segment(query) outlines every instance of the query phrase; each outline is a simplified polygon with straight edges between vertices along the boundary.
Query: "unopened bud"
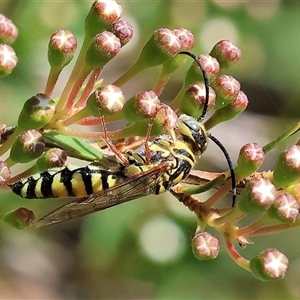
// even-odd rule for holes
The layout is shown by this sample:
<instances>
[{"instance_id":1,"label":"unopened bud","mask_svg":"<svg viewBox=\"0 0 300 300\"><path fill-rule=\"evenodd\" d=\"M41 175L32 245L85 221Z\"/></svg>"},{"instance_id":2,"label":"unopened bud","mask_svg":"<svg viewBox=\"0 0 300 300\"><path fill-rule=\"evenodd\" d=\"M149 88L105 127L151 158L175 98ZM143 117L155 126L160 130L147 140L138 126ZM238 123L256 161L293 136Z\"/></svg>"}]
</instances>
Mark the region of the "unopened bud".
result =
<instances>
[{"instance_id":1,"label":"unopened bud","mask_svg":"<svg viewBox=\"0 0 300 300\"><path fill-rule=\"evenodd\" d=\"M200 260L204 260L213 259L217 257L219 253L219 241L217 238L206 232L202 232L202 233L197 234L193 237L192 242L192 249L195 256L197 258Z\"/></svg>"},{"instance_id":2,"label":"unopened bud","mask_svg":"<svg viewBox=\"0 0 300 300\"><path fill-rule=\"evenodd\" d=\"M161 28L156 30L148 41L143 48L139 57L136 64L139 65L139 69L143 69L162 64L168 60L176 55L181 49L181 43L180 39L176 36L172 30L165 28Z\"/></svg>"},{"instance_id":3,"label":"unopened bud","mask_svg":"<svg viewBox=\"0 0 300 300\"><path fill-rule=\"evenodd\" d=\"M132 39L133 35L133 27L129 22L121 20L118 21L114 23L113 23L110 29L119 39L122 47L125 45Z\"/></svg>"},{"instance_id":4,"label":"unopened bud","mask_svg":"<svg viewBox=\"0 0 300 300\"><path fill-rule=\"evenodd\" d=\"M210 80L214 80L219 73L220 67L218 61L214 58L209 55L205 54L202 54L198 56L198 58L202 66L206 73L207 78ZM185 86L195 82L198 82L200 77L201 79L203 76L201 69L199 67L198 63L194 62L193 62L191 66L187 71L184 84Z\"/></svg>"},{"instance_id":5,"label":"unopened bud","mask_svg":"<svg viewBox=\"0 0 300 300\"><path fill-rule=\"evenodd\" d=\"M205 84L202 82L196 82L198 83L191 84L186 91L184 96L182 100L180 102L180 111L195 118L197 118L201 115L204 105L206 101L206 93ZM209 95L208 110L212 110L213 109L215 105L216 95L214 91L210 86L209 89Z\"/></svg>"},{"instance_id":6,"label":"unopened bud","mask_svg":"<svg viewBox=\"0 0 300 300\"><path fill-rule=\"evenodd\" d=\"M288 186L283 190L286 192L291 194L297 201L300 206L300 183L295 183L297 184L293 184Z\"/></svg>"},{"instance_id":7,"label":"unopened bud","mask_svg":"<svg viewBox=\"0 0 300 300\"><path fill-rule=\"evenodd\" d=\"M181 43L181 51L190 51L194 46L194 36L191 31L188 30L184 28L176 28L178 29L174 29L173 32L179 39Z\"/></svg>"},{"instance_id":8,"label":"unopened bud","mask_svg":"<svg viewBox=\"0 0 300 300\"><path fill-rule=\"evenodd\" d=\"M40 129L47 124L52 118L54 114L55 110L55 101L50 98L47 95L39 93L26 101L21 112L19 116L18 123L19 128L22 130L32 129L36 129L36 130Z\"/></svg>"},{"instance_id":9,"label":"unopened bud","mask_svg":"<svg viewBox=\"0 0 300 300\"><path fill-rule=\"evenodd\" d=\"M63 150L59 148L51 148L44 153L37 159L36 164L37 167L39 172L43 172L51 168L58 167L62 167L64 166L67 159L67 153Z\"/></svg>"},{"instance_id":10,"label":"unopened bud","mask_svg":"<svg viewBox=\"0 0 300 300\"><path fill-rule=\"evenodd\" d=\"M72 59L77 48L77 41L75 36L68 30L59 30L54 32L51 37L49 42L48 49L48 60L51 67L57 68L61 69L70 63Z\"/></svg>"},{"instance_id":11,"label":"unopened bud","mask_svg":"<svg viewBox=\"0 0 300 300\"><path fill-rule=\"evenodd\" d=\"M18 35L18 30L17 28L10 19L6 18L3 14L0 14L0 43L9 44L11 45L16 39Z\"/></svg>"},{"instance_id":12,"label":"unopened bud","mask_svg":"<svg viewBox=\"0 0 300 300\"><path fill-rule=\"evenodd\" d=\"M241 55L241 51L238 47L228 40L221 40L214 46L210 53L211 56L217 59L220 64L221 68L227 68L232 65L240 59Z\"/></svg>"},{"instance_id":13,"label":"unopened bud","mask_svg":"<svg viewBox=\"0 0 300 300\"><path fill-rule=\"evenodd\" d=\"M265 211L272 205L275 199L276 195L276 190L273 184L267 179L260 178L258 179L253 179L248 182L242 192L239 198L238 207L241 211L247 214L254 214Z\"/></svg>"},{"instance_id":14,"label":"unopened bud","mask_svg":"<svg viewBox=\"0 0 300 300\"><path fill-rule=\"evenodd\" d=\"M8 75L13 71L17 64L18 63L18 59L15 52L11 46L4 44L0 44L0 77L3 77Z\"/></svg>"},{"instance_id":15,"label":"unopened bud","mask_svg":"<svg viewBox=\"0 0 300 300\"><path fill-rule=\"evenodd\" d=\"M95 97L98 110L98 112L100 108L102 114L105 116L113 114L117 112L118 111L122 110L123 107L125 102L125 98L123 93L121 89L117 86L110 84L111 85L102 86L95 91ZM99 116L99 111L98 114Z\"/></svg>"},{"instance_id":16,"label":"unopened bud","mask_svg":"<svg viewBox=\"0 0 300 300\"><path fill-rule=\"evenodd\" d=\"M288 193L279 192L270 208L268 210L268 215L277 220L281 222L294 223L297 218L299 214L299 205L298 203L292 195Z\"/></svg>"},{"instance_id":17,"label":"unopened bud","mask_svg":"<svg viewBox=\"0 0 300 300\"><path fill-rule=\"evenodd\" d=\"M98 34L93 38L89 47L87 50L85 58L86 63L91 70L97 68L102 67L116 55L121 49L121 45L120 41L113 33L108 31L105 31Z\"/></svg>"},{"instance_id":18,"label":"unopened bud","mask_svg":"<svg viewBox=\"0 0 300 300\"><path fill-rule=\"evenodd\" d=\"M35 218L34 213L30 210L26 209L28 208L21 207L6 214L2 217L2 221L7 224L13 227L14 228L21 230L27 228L31 226Z\"/></svg>"},{"instance_id":19,"label":"unopened bud","mask_svg":"<svg viewBox=\"0 0 300 300\"><path fill-rule=\"evenodd\" d=\"M161 28L156 30L144 46L138 58L134 64L120 77L114 82L115 85L120 86L124 84L140 72L147 68L160 65L165 63L169 60L173 58L178 54L181 49L181 43L180 39L176 36L172 30L165 28ZM179 57L179 60L175 62L172 62L163 68L163 72L164 76L171 73L175 69L183 62Z\"/></svg>"},{"instance_id":20,"label":"unopened bud","mask_svg":"<svg viewBox=\"0 0 300 300\"><path fill-rule=\"evenodd\" d=\"M86 18L85 23L85 27L86 37L90 40L97 34L109 28L111 24L112 24L119 20L122 15L123 11L123 7L116 2L117 1L111 0L96 0L93 4L89 13Z\"/></svg>"},{"instance_id":21,"label":"unopened bud","mask_svg":"<svg viewBox=\"0 0 300 300\"><path fill-rule=\"evenodd\" d=\"M239 81L237 81L234 77L227 75L222 75L218 77L217 76L216 80L211 83L211 85L215 91L216 93L216 103L215 108L216 110L221 108L225 106L234 101L237 97L241 87Z\"/></svg>"},{"instance_id":22,"label":"unopened bud","mask_svg":"<svg viewBox=\"0 0 300 300\"><path fill-rule=\"evenodd\" d=\"M235 170L236 177L240 179L244 178L250 175L256 171L261 165L263 162L265 157L265 153L264 153L262 148L259 144L255 143L250 143L243 146L240 151L237 163L237 166Z\"/></svg>"},{"instance_id":23,"label":"unopened bud","mask_svg":"<svg viewBox=\"0 0 300 300\"><path fill-rule=\"evenodd\" d=\"M123 109L124 117L129 121L137 121L145 118L146 117L152 117L156 114L160 104L161 104L160 100L154 91L150 90L146 91L139 92L133 97L126 101L126 102Z\"/></svg>"},{"instance_id":24,"label":"unopened bud","mask_svg":"<svg viewBox=\"0 0 300 300\"><path fill-rule=\"evenodd\" d=\"M250 262L250 269L253 275L258 279L262 281L266 281L282 279L285 275L287 270L289 261L287 257L281 252L274 248L270 248L263 251L257 256L253 258Z\"/></svg>"},{"instance_id":25,"label":"unopened bud","mask_svg":"<svg viewBox=\"0 0 300 300\"><path fill-rule=\"evenodd\" d=\"M176 127L177 129L178 121L178 117L177 115L172 108L165 104L161 104L158 110L154 120L154 124L153 128L155 133L156 132L160 132L159 129L163 129L164 132L168 132L172 136L173 131ZM157 129L155 132L155 128L157 128Z\"/></svg>"},{"instance_id":26,"label":"unopened bud","mask_svg":"<svg viewBox=\"0 0 300 300\"><path fill-rule=\"evenodd\" d=\"M220 123L226 121L230 120L234 118L238 115L245 110L248 104L248 99L244 92L243 91L239 91L237 98L235 100L224 107L215 111L213 115L205 122L206 129L210 129Z\"/></svg>"},{"instance_id":27,"label":"unopened bud","mask_svg":"<svg viewBox=\"0 0 300 300\"><path fill-rule=\"evenodd\" d=\"M10 156L10 157L14 162L23 163L29 162L39 157L44 152L45 146L45 141L41 133L33 129L32 130L28 130L20 134L17 138L11 149Z\"/></svg>"},{"instance_id":28,"label":"unopened bud","mask_svg":"<svg viewBox=\"0 0 300 300\"><path fill-rule=\"evenodd\" d=\"M274 185L278 188L287 186L296 182L300 180L300 146L294 145L289 147L283 152L281 153L277 162L274 169L273 176L273 181Z\"/></svg>"}]
</instances>

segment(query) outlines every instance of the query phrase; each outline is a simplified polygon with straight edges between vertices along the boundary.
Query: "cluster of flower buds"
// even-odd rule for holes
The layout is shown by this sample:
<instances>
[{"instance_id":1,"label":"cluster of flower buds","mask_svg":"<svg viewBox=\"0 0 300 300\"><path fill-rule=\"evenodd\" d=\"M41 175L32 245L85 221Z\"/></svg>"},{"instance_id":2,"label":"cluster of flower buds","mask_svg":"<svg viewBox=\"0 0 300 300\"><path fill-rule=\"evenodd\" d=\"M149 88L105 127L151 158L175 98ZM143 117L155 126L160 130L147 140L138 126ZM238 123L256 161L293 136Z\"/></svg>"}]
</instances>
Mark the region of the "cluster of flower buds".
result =
<instances>
[{"instance_id":1,"label":"cluster of flower buds","mask_svg":"<svg viewBox=\"0 0 300 300\"><path fill-rule=\"evenodd\" d=\"M300 206L300 147L296 145L289 147L281 153L274 167L274 171L264 172L256 172L263 162L266 152L272 148L268 145L262 147L255 143L251 143L246 145L241 149L235 173L238 180L242 186L236 207L213 210L208 210L208 202L211 206L211 201L209 200L201 206L201 209L193 207L189 201L183 201L191 210L195 211L200 220L205 220L204 224L198 227L197 231L192 243L195 254L199 259L207 258L213 258L218 254L215 254L217 242L211 243L215 237L204 235L204 230L207 224L217 229L223 235L228 253L237 264L249 271L258 279L264 281L279 279L284 278L288 265L288 260L286 256L274 248L266 249L250 261L241 256L233 245L233 241L238 242L242 247L253 242L249 239L254 236L273 233L300 226L299 212ZM251 215L257 215L257 219L253 222L243 227L239 227L236 223L242 219ZM290 132L294 132L297 128L293 128ZM226 186L224 185L216 194ZM199 236L199 229L201 233Z\"/></svg>"},{"instance_id":2,"label":"cluster of flower buds","mask_svg":"<svg viewBox=\"0 0 300 300\"><path fill-rule=\"evenodd\" d=\"M11 46L14 42L16 39L18 35L18 31L17 27L13 24L13 22L4 16L5 15L0 14L0 77L3 77L8 75L13 71L16 66L18 62L18 59L15 52Z\"/></svg>"},{"instance_id":3,"label":"cluster of flower buds","mask_svg":"<svg viewBox=\"0 0 300 300\"><path fill-rule=\"evenodd\" d=\"M127 140L127 149L139 144L140 137L168 134L175 140L177 127L177 114L186 114L198 119L202 116L208 91L209 96L208 109L212 111L211 117L204 124L208 130L220 123L232 119L246 109L248 100L238 80L224 73L241 58L241 50L228 40L222 40L215 45L209 54L202 54L197 57L206 73L209 89L205 84L205 80L197 62L193 62L186 73L181 90L169 105L162 102L160 97L173 72L185 63L189 57L184 52L191 51L194 45L194 35L185 28L168 29L164 28L157 29L145 44L136 60L128 70L111 84L103 85L101 74L107 63L116 56L131 39L134 33L132 25L122 19L123 8L113 0L97 0L93 4L85 20L85 36L69 78L60 96L54 97L56 84L62 71L72 60L77 49L77 39L70 30L59 30L53 33L50 39L48 48L49 74L43 93L39 93L27 100L19 115L17 126L11 130L5 126L0 126L0 157L10 150L8 158L0 162L0 183L10 183L52 167L63 166L69 156L89 161L97 160L104 165L109 164L105 155L85 140L99 140L103 139L113 147L119 141ZM263 148L255 143L247 144L241 149L235 170L236 179L241 190L237 206L215 209L212 205L230 191L228 184L229 172L225 172L208 183L206 189L217 185L218 191L205 202L200 202L192 195L198 191L182 187L173 190L174 195L198 216L198 225L196 234L192 241L193 251L198 259L211 259L217 257L219 250L219 240L204 231L207 225L213 227L222 234L229 254L237 264L249 271L260 280L267 280L283 278L288 264L287 258L276 249L267 249L250 261L240 256L232 242L245 245L250 243L249 236L279 231L300 225L298 218L300 199L300 146L289 147L280 156L272 172L258 172L267 152L298 130L299 124ZM0 39L4 44L0 44L0 76L9 75L17 63L17 58L10 45L16 39L18 31L11 21L0 14ZM147 91L139 91L127 100L120 88L135 76L146 69L154 66L161 66L161 71L154 86ZM28 210L21 208L6 215L2 220L15 227L21 229L30 225L35 217ZM14 164L33 162L33 166L17 175L12 175L10 169ZM240 228L236 223L246 216L260 214L259 218L252 224ZM107 124L121 120L127 122L123 128L116 130L108 130ZM85 129L92 125L102 125L102 131L92 131Z\"/></svg>"}]
</instances>

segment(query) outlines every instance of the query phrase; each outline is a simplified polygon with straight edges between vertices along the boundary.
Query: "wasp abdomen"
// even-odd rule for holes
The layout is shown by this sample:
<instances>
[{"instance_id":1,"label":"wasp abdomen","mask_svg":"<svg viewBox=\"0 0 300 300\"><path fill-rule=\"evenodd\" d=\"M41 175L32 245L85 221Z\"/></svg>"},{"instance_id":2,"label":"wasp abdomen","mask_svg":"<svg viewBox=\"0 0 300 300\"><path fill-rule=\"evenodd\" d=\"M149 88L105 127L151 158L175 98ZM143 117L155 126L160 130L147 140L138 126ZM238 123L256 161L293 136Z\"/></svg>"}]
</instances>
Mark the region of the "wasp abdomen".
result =
<instances>
[{"instance_id":1,"label":"wasp abdomen","mask_svg":"<svg viewBox=\"0 0 300 300\"><path fill-rule=\"evenodd\" d=\"M49 170L40 174L35 175L10 185L13 192L24 198L34 199L39 198L55 198L78 197L83 197L103 190L111 187L115 185L117 180L125 176L122 172L118 172L118 173L107 170L103 170L96 166L76 167L69 166L64 168L57 168Z\"/></svg>"}]
</instances>

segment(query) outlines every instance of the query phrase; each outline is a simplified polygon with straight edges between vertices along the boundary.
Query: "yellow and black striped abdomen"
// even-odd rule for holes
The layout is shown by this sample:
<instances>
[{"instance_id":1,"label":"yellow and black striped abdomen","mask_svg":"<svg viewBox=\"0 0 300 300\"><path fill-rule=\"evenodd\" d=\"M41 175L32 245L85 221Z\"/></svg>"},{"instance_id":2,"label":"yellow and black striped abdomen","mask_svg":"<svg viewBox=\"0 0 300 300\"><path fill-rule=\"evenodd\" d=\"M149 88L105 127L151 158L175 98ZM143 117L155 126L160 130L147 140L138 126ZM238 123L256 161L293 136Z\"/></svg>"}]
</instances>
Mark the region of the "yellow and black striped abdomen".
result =
<instances>
[{"instance_id":1,"label":"yellow and black striped abdomen","mask_svg":"<svg viewBox=\"0 0 300 300\"><path fill-rule=\"evenodd\" d=\"M68 166L63 168L55 168L20 181L10 185L13 192L24 198L34 199L39 198L50 198L83 197L103 190L114 186L119 178L126 177L122 172L113 172L106 170L99 169L97 166L75 167Z\"/></svg>"}]
</instances>

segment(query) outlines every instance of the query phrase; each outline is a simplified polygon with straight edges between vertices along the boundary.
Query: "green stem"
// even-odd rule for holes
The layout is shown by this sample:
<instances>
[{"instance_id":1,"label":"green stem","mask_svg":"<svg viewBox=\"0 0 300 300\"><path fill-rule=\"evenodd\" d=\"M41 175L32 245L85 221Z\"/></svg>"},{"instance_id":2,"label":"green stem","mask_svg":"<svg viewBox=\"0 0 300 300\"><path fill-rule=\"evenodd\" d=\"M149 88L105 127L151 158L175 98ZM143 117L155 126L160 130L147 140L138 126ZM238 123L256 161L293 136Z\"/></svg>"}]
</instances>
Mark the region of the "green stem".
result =
<instances>
[{"instance_id":1,"label":"green stem","mask_svg":"<svg viewBox=\"0 0 300 300\"><path fill-rule=\"evenodd\" d=\"M83 131L72 129L68 127L63 127L56 130L59 132L65 134L71 135L77 137L81 137L87 139L103 139L104 137L104 133L102 132L93 132ZM133 136L134 135L140 135L138 134L133 134L133 130L140 129L140 126L135 125L137 124L133 124L129 126L119 130L111 131L107 131L107 137L111 140L121 139ZM144 131L142 127L141 129L143 131Z\"/></svg>"},{"instance_id":2,"label":"green stem","mask_svg":"<svg viewBox=\"0 0 300 300\"><path fill-rule=\"evenodd\" d=\"M260 228L248 235L251 236L255 236L268 234L275 233L300 226L300 219L298 219L293 223L282 223L264 227L262 228Z\"/></svg>"},{"instance_id":3,"label":"green stem","mask_svg":"<svg viewBox=\"0 0 300 300\"><path fill-rule=\"evenodd\" d=\"M50 97L51 97L52 94L57 81L62 69L59 69L51 67L50 70L45 89L45 91L44 93Z\"/></svg>"},{"instance_id":4,"label":"green stem","mask_svg":"<svg viewBox=\"0 0 300 300\"><path fill-rule=\"evenodd\" d=\"M155 95L160 96L166 85L170 79L170 75L162 72L161 73L158 79L153 88L153 91L157 94Z\"/></svg>"},{"instance_id":5,"label":"green stem","mask_svg":"<svg viewBox=\"0 0 300 300\"><path fill-rule=\"evenodd\" d=\"M300 130L300 122L297 123L297 124L290 129L288 130L283 134L276 139L264 146L263 149L264 153L266 153L270 151L277 146L277 145L285 140L294 134L298 131Z\"/></svg>"},{"instance_id":6,"label":"green stem","mask_svg":"<svg viewBox=\"0 0 300 300\"><path fill-rule=\"evenodd\" d=\"M87 47L88 48L90 41L90 39L85 36L85 38L79 54L74 67L66 85L64 89L57 105L56 110L59 114L60 113L65 110L64 109L67 104L69 97L70 91L71 93L72 88L76 81L76 79L84 63L84 58Z\"/></svg>"},{"instance_id":7,"label":"green stem","mask_svg":"<svg viewBox=\"0 0 300 300\"><path fill-rule=\"evenodd\" d=\"M90 117L86 117L77 122L77 124L85 126L93 126L101 124L101 121L99 117L94 117L88 116ZM110 123L118 121L124 119L124 115L123 110L122 110L115 112L111 115L105 115L105 124ZM69 124L69 121L68 122Z\"/></svg>"},{"instance_id":8,"label":"green stem","mask_svg":"<svg viewBox=\"0 0 300 300\"><path fill-rule=\"evenodd\" d=\"M224 174L221 174L221 175L214 179L204 184L197 186L186 186L180 190L180 192L186 195L189 195L202 193L211 189L218 185L221 185L224 181L225 177Z\"/></svg>"},{"instance_id":9,"label":"green stem","mask_svg":"<svg viewBox=\"0 0 300 300\"><path fill-rule=\"evenodd\" d=\"M269 216L269 215L265 213L256 221L251 224L248 225L239 229L238 229L236 233L238 237L241 236L248 236L252 234L254 232L259 229L271 220L273 219Z\"/></svg>"},{"instance_id":10,"label":"green stem","mask_svg":"<svg viewBox=\"0 0 300 300\"><path fill-rule=\"evenodd\" d=\"M67 119L61 122L61 125L64 126L68 126L72 124L78 123L81 120L90 116L90 113L89 108L85 107Z\"/></svg>"},{"instance_id":11,"label":"green stem","mask_svg":"<svg viewBox=\"0 0 300 300\"><path fill-rule=\"evenodd\" d=\"M65 106L66 113L70 113L68 112L73 108L75 101L82 86L85 80L89 74L92 70L90 66L86 65L84 65L80 70L79 74L77 74L76 82L74 82L73 86L69 94L66 105Z\"/></svg>"},{"instance_id":12,"label":"green stem","mask_svg":"<svg viewBox=\"0 0 300 300\"><path fill-rule=\"evenodd\" d=\"M209 209L211 207L218 201L222 198L230 191L231 187L231 182L229 181L227 181L217 192L206 201L203 203L203 207L204 205L205 209Z\"/></svg>"},{"instance_id":13,"label":"green stem","mask_svg":"<svg viewBox=\"0 0 300 300\"><path fill-rule=\"evenodd\" d=\"M226 214L225 214L219 218L215 219L210 221L210 226L214 227L219 226L225 223L231 223L233 224L240 220L246 216L246 214L240 211L238 207L232 207L232 209Z\"/></svg>"},{"instance_id":14,"label":"green stem","mask_svg":"<svg viewBox=\"0 0 300 300\"><path fill-rule=\"evenodd\" d=\"M95 84L95 83L99 77L100 74L103 68L96 68L92 73L88 81L87 85L86 85L82 94L76 105L76 107L83 107L85 106L89 96Z\"/></svg>"}]
</instances>

